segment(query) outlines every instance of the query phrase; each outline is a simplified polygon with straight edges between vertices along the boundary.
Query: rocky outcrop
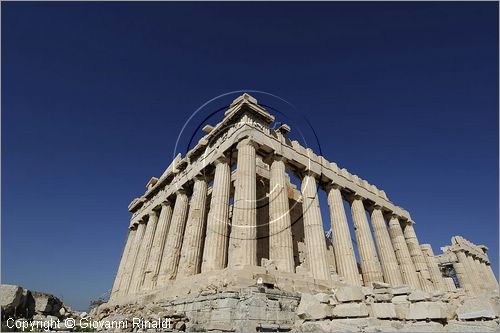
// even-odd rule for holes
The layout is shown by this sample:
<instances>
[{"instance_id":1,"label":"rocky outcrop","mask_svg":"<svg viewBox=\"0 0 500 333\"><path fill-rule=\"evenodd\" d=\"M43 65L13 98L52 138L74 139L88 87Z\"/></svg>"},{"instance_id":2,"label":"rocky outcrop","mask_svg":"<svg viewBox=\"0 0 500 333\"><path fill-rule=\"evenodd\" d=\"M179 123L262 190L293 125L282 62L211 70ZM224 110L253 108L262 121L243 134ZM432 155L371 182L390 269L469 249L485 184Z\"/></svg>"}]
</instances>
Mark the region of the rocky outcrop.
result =
<instances>
[{"instance_id":1,"label":"rocky outcrop","mask_svg":"<svg viewBox=\"0 0 500 333\"><path fill-rule=\"evenodd\" d=\"M51 294L37 291L33 291L14 285L0 284L0 302L2 313L1 317L2 323L2 331L12 331L22 327L29 328L31 324L38 325L38 328L42 327L47 322L62 322L68 318L79 319L81 314L63 303L60 299ZM61 329L69 330L72 328L60 326Z\"/></svg>"}]
</instances>

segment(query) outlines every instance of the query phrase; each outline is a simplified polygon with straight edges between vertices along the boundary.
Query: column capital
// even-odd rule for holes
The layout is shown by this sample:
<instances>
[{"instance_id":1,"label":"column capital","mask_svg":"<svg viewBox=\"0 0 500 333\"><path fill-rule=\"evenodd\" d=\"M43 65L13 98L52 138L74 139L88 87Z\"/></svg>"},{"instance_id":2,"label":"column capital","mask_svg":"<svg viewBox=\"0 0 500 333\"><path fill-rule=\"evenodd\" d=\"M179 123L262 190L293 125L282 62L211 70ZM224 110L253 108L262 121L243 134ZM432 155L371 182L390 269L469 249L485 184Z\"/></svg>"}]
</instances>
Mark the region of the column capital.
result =
<instances>
[{"instance_id":1,"label":"column capital","mask_svg":"<svg viewBox=\"0 0 500 333\"><path fill-rule=\"evenodd\" d=\"M199 173L197 174L193 177L194 182L195 181L206 181L206 177L203 173Z\"/></svg>"},{"instance_id":2,"label":"column capital","mask_svg":"<svg viewBox=\"0 0 500 333\"><path fill-rule=\"evenodd\" d=\"M153 215L154 216L157 216L157 212L153 209L148 213L148 218L151 219Z\"/></svg>"},{"instance_id":3,"label":"column capital","mask_svg":"<svg viewBox=\"0 0 500 333\"><path fill-rule=\"evenodd\" d=\"M220 156L214 159L213 164L217 166L219 164L228 164L229 162L229 158L227 156L223 155Z\"/></svg>"},{"instance_id":4,"label":"column capital","mask_svg":"<svg viewBox=\"0 0 500 333\"><path fill-rule=\"evenodd\" d=\"M239 149L244 146L246 146L248 145L253 147L256 148L258 147L258 143L251 139L247 138L245 138L237 143L237 149Z\"/></svg>"},{"instance_id":5,"label":"column capital","mask_svg":"<svg viewBox=\"0 0 500 333\"><path fill-rule=\"evenodd\" d=\"M271 164L275 161L280 161L285 163L289 160L288 159L279 153L274 152L274 153L271 157Z\"/></svg>"},{"instance_id":6,"label":"column capital","mask_svg":"<svg viewBox=\"0 0 500 333\"><path fill-rule=\"evenodd\" d=\"M335 189L342 190L344 187L336 183L335 184L332 180L332 182L329 182L324 185L326 191L328 191L332 189Z\"/></svg>"},{"instance_id":7,"label":"column capital","mask_svg":"<svg viewBox=\"0 0 500 333\"><path fill-rule=\"evenodd\" d=\"M160 206L161 207L170 206L172 203L173 202L169 199L167 199L161 203Z\"/></svg>"},{"instance_id":8,"label":"column capital","mask_svg":"<svg viewBox=\"0 0 500 333\"><path fill-rule=\"evenodd\" d=\"M351 203L356 200L361 200L362 202L365 198L362 196L356 193L353 193L346 195L346 199Z\"/></svg>"}]
</instances>

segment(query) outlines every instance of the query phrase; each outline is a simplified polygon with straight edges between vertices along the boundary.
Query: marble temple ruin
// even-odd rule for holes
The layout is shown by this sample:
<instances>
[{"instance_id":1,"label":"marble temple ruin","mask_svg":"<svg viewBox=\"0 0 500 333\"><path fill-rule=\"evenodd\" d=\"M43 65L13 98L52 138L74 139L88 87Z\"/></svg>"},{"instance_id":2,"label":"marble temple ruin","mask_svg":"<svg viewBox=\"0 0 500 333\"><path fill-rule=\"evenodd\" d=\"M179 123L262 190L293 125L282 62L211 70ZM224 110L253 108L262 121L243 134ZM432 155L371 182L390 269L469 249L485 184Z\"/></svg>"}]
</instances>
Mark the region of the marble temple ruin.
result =
<instances>
[{"instance_id":1,"label":"marble temple ruin","mask_svg":"<svg viewBox=\"0 0 500 333\"><path fill-rule=\"evenodd\" d=\"M314 293L330 291L337 286L398 288L402 286L434 295L460 290L468 296L498 292L498 283L492 270L486 246L474 244L459 236L453 237L451 245L442 248L443 254L435 254L431 246L418 241L415 222L408 211L392 202L383 190L289 138L290 126L283 124L274 129L275 118L250 95L245 94L235 99L216 126L206 125L202 130L206 133L184 157L179 154L160 177L152 177L144 194L131 202L128 208L132 215L122 256L110 296L110 303L121 304L138 300L157 300L168 296L165 291L209 284L219 277L224 277L224 286L235 285L246 287L258 285L279 285L281 291ZM330 214L324 217L319 204L319 191L325 191Z\"/></svg>"}]
</instances>

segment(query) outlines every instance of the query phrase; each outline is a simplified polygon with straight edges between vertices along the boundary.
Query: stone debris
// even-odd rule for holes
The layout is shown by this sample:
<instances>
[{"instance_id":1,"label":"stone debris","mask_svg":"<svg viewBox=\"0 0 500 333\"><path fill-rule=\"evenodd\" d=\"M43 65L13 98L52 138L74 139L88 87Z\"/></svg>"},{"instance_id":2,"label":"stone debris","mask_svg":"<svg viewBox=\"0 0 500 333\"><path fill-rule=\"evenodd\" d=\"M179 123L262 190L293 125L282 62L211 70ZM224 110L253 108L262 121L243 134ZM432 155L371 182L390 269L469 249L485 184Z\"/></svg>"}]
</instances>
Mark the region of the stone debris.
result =
<instances>
[{"instance_id":1,"label":"stone debris","mask_svg":"<svg viewBox=\"0 0 500 333\"><path fill-rule=\"evenodd\" d=\"M12 329L6 326L7 319L14 319L17 323L34 321L42 324L46 322L63 322L66 318L81 319L81 313L74 311L68 306L63 303L60 299L51 294L37 291L33 291L14 285L0 284L0 296L2 315L1 314L2 326L2 331L11 331ZM69 328L59 326L57 330L72 330Z\"/></svg>"}]
</instances>

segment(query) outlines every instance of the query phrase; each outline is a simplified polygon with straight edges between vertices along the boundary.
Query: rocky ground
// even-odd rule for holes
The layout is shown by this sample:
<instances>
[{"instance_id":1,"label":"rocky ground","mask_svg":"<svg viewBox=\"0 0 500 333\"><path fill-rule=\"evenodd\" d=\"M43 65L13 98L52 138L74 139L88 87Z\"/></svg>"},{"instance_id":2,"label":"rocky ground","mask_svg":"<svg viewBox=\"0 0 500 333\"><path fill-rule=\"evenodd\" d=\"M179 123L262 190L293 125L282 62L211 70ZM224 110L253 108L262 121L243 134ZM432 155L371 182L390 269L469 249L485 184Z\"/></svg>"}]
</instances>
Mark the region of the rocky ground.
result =
<instances>
[{"instance_id":1,"label":"rocky ground","mask_svg":"<svg viewBox=\"0 0 500 333\"><path fill-rule=\"evenodd\" d=\"M149 320L168 318L172 320L171 330L190 331L317 331L331 332L338 331L363 332L390 331L429 331L448 332L497 331L499 327L498 313L499 305L499 297L496 293L471 297L466 295L463 291L428 293L405 286L394 288L382 283L378 283L372 288L349 286L339 286L327 292L314 293L304 292L290 292L279 290L271 286L262 286L248 287L237 290L207 290L197 295L182 298L176 297L169 300L118 305L104 304L94 310L90 315L102 321L129 320L133 317L140 317ZM161 331L154 328L142 329L130 325L123 331Z\"/></svg>"},{"instance_id":2,"label":"rocky ground","mask_svg":"<svg viewBox=\"0 0 500 333\"><path fill-rule=\"evenodd\" d=\"M213 288L202 290L198 293L152 301L142 299L137 302L122 304L104 303L87 314L73 311L56 297L46 293L37 292L10 285L1 285L2 330L22 330L22 323L38 323L50 321L59 321L60 325L50 330L97 331L142 331L146 332L165 331L272 331L375 332L379 331L422 332L472 332L497 331L499 327L499 298L497 293L468 296L462 291L428 293L405 286L391 287L383 283L376 283L372 288L340 285L330 290L303 292L282 290L270 284L239 288ZM10 323L17 323L21 328L14 329L6 326L8 317L15 319ZM67 319L73 319L77 327L69 327L65 324ZM81 320L88 324L93 322L96 326L77 326ZM112 324L121 323L119 327ZM38 328L33 331L44 331Z\"/></svg>"},{"instance_id":3,"label":"rocky ground","mask_svg":"<svg viewBox=\"0 0 500 333\"><path fill-rule=\"evenodd\" d=\"M19 286L2 284L0 286L1 324L2 331L43 331L49 327L55 330L68 330L72 329L65 326L65 320L76 321L87 314L72 310L59 299L51 294L37 291L32 291Z\"/></svg>"}]
</instances>

